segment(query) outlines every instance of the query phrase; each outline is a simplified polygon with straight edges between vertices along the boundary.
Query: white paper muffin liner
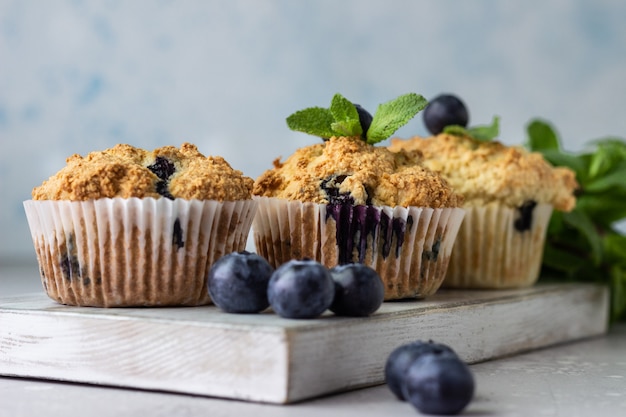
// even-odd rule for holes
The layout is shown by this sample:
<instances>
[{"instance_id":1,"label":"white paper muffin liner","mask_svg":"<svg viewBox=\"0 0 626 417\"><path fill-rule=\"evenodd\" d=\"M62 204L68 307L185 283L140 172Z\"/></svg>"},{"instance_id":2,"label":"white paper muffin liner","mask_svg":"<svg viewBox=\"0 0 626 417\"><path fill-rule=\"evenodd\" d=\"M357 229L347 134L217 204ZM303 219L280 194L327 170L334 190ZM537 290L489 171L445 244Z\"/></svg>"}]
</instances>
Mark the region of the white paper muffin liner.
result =
<instances>
[{"instance_id":1,"label":"white paper muffin liner","mask_svg":"<svg viewBox=\"0 0 626 417\"><path fill-rule=\"evenodd\" d=\"M422 298L433 294L442 284L457 233L464 216L464 210L459 208L443 208L439 209L410 207L388 207L314 204L266 197L254 197L259 203L253 226L253 233L257 252L266 258L275 267L292 259L310 258L318 261L330 268L343 263L358 262L363 263L377 270L385 285L385 299Z\"/></svg>"},{"instance_id":2,"label":"white paper muffin liner","mask_svg":"<svg viewBox=\"0 0 626 417\"><path fill-rule=\"evenodd\" d=\"M214 261L228 253L245 249L246 241L255 212L256 202L252 200L229 202L155 198L106 198L87 201L25 201L24 206L39 264L43 286L50 298L62 304L103 307L201 305L210 303L206 285L206 274Z\"/></svg>"},{"instance_id":3,"label":"white paper muffin liner","mask_svg":"<svg viewBox=\"0 0 626 417\"><path fill-rule=\"evenodd\" d=\"M520 288L532 286L537 280L539 275L548 225L553 207L547 204L537 204L532 211L532 221L528 230L520 231L515 227L516 220L520 218L519 210L497 204L491 204L481 207L468 207L457 238L443 286L455 288Z\"/></svg>"},{"instance_id":4,"label":"white paper muffin liner","mask_svg":"<svg viewBox=\"0 0 626 417\"><path fill-rule=\"evenodd\" d=\"M255 246L258 254L266 258L271 265L276 267L292 259L301 259L308 258L320 261L320 235L319 226L321 205L312 203L293 202L277 198L259 197L253 197L258 204L252 228Z\"/></svg>"}]
</instances>

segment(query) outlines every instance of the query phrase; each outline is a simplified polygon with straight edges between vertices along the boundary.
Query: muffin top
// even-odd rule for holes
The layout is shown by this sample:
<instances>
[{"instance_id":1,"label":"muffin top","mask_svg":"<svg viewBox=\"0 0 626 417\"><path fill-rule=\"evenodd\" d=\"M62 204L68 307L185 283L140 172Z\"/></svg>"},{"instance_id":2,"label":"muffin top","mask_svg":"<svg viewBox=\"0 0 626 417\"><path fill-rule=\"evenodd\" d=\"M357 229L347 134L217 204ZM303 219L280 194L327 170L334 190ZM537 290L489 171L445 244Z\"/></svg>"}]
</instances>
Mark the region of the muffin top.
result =
<instances>
[{"instance_id":1,"label":"muffin top","mask_svg":"<svg viewBox=\"0 0 626 417\"><path fill-rule=\"evenodd\" d=\"M266 171L255 182L253 192L256 195L323 204L347 203L357 205L413 206L437 208L446 207L457 207L462 203L462 199L440 175L415 163L419 158L419 153L409 151L391 152L386 148L368 144L359 137L349 137L333 136L323 143L313 145L299 149L282 163L279 158L274 161L274 168Z\"/></svg>"},{"instance_id":2,"label":"muffin top","mask_svg":"<svg viewBox=\"0 0 626 417\"><path fill-rule=\"evenodd\" d=\"M520 147L508 147L497 141L487 142L478 141L470 137L443 133L429 138L414 137L406 140L392 139L389 149L396 152L417 151L419 163L442 174L448 181L455 191L463 195L467 206L479 206L496 201L512 207L519 207L527 201L551 204L556 210L569 211L575 207L574 190L578 187L574 172L566 168L552 166L538 153L528 151Z\"/></svg>"},{"instance_id":3,"label":"muffin top","mask_svg":"<svg viewBox=\"0 0 626 417\"><path fill-rule=\"evenodd\" d=\"M240 171L234 169L221 157L206 157L200 153L195 145L188 143L183 143L179 150L173 146L167 146L148 151L125 144L119 144L110 149L90 153L85 157L75 154L66 159L67 165L56 174L32 190L33 200L61 200L80 201L103 198L160 197L189 199L228 201L250 199L254 180L243 175Z\"/></svg>"}]
</instances>

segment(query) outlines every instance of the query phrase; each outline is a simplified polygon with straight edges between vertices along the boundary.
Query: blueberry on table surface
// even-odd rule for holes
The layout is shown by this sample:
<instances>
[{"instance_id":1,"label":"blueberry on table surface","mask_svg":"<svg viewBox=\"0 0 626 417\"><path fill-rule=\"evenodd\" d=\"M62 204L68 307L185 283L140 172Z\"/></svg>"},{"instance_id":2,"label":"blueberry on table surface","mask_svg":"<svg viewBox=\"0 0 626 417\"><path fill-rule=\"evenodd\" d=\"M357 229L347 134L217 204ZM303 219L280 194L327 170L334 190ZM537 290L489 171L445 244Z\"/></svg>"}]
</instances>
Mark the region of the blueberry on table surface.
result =
<instances>
[{"instance_id":1,"label":"blueberry on table surface","mask_svg":"<svg viewBox=\"0 0 626 417\"><path fill-rule=\"evenodd\" d=\"M444 353L456 355L454 351L447 345L430 341L416 341L414 342L402 345L393 350L386 361L384 372L385 376L385 380L389 388L398 399L403 401L406 400L403 390L406 378L406 374L410 365L423 355L430 354L438 355Z\"/></svg>"},{"instance_id":2,"label":"blueberry on table surface","mask_svg":"<svg viewBox=\"0 0 626 417\"><path fill-rule=\"evenodd\" d=\"M474 395L475 385L473 374L467 365L455 354L448 352L442 352L438 354L424 354L417 358L407 369L403 389L404 397L419 411L426 414L451 415L460 413L469 403Z\"/></svg>"},{"instance_id":3,"label":"blueberry on table surface","mask_svg":"<svg viewBox=\"0 0 626 417\"><path fill-rule=\"evenodd\" d=\"M229 254L222 257L215 262L210 269L207 278L208 292L214 304L225 312L232 313L257 313L266 309L269 305L267 290L270 277L274 270L264 258L254 253L243 251Z\"/></svg>"},{"instance_id":4,"label":"blueberry on table surface","mask_svg":"<svg viewBox=\"0 0 626 417\"><path fill-rule=\"evenodd\" d=\"M355 263L336 266L330 270L331 274L335 283L335 297L329 309L337 315L348 316L368 316L375 312L381 305L384 299L384 285L378 273L370 267L359 263Z\"/></svg>"},{"instance_id":5,"label":"blueberry on table surface","mask_svg":"<svg viewBox=\"0 0 626 417\"><path fill-rule=\"evenodd\" d=\"M455 125L467 127L469 119L469 114L465 105L458 97L450 94L442 94L431 100L424 110L423 115L423 119L427 129L431 134L436 135L442 132L446 126Z\"/></svg>"},{"instance_id":6,"label":"blueberry on table surface","mask_svg":"<svg viewBox=\"0 0 626 417\"><path fill-rule=\"evenodd\" d=\"M267 291L269 302L275 312L283 318L314 318L319 316L330 307L333 300L335 291L334 282L327 268L318 262L306 259L307 260L292 260L278 267L271 276Z\"/></svg>"}]
</instances>

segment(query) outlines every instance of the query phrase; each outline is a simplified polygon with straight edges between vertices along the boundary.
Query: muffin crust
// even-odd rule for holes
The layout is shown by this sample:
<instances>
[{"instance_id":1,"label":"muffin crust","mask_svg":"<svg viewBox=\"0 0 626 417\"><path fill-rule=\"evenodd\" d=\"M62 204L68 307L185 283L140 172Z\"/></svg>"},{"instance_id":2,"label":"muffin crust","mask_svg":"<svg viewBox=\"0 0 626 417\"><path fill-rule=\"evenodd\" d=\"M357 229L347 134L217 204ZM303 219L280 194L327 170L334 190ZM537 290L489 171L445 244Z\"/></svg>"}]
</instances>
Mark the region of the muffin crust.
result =
<instances>
[{"instance_id":1,"label":"muffin crust","mask_svg":"<svg viewBox=\"0 0 626 417\"><path fill-rule=\"evenodd\" d=\"M520 147L508 147L499 142L481 142L468 137L446 134L440 134L429 138L415 137L405 140L392 138L389 150L396 152L417 152L419 163L442 174L456 191L464 196L466 206L482 206L496 201L510 207L519 207L528 201L550 204L557 210L570 211L575 207L574 190L578 187L574 172L567 168L551 166L539 153L529 152Z\"/></svg>"},{"instance_id":2,"label":"muffin crust","mask_svg":"<svg viewBox=\"0 0 626 417\"><path fill-rule=\"evenodd\" d=\"M167 146L148 151L125 144L119 144L107 150L92 152L85 157L75 154L66 159L67 165L41 185L33 189L32 196L34 200L59 200L82 201L103 198L160 197L205 200L230 201L250 199L254 181L233 168L221 157L206 157L200 153L195 145L184 142L179 149L173 146Z\"/></svg>"},{"instance_id":3,"label":"muffin crust","mask_svg":"<svg viewBox=\"0 0 626 417\"><path fill-rule=\"evenodd\" d=\"M274 160L274 168L266 171L256 180L253 191L255 195L322 204L341 202L347 202L356 205L392 206L413 206L437 208L446 207L458 207L462 202L462 197L456 194L444 179L436 173L415 163L420 159L419 152L404 151L392 152L385 148L373 146L356 137L332 137L326 142L302 148L298 150L283 162L278 159Z\"/></svg>"}]
</instances>

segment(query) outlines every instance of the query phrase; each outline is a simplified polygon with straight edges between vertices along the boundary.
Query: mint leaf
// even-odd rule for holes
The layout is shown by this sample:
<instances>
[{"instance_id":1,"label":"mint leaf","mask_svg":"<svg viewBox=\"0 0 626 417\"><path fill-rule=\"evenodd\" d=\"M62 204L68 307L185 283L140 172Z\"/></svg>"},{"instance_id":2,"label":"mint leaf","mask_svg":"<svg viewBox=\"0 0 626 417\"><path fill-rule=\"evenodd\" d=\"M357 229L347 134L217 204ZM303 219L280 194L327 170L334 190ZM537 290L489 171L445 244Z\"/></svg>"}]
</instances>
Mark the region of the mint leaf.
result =
<instances>
[{"instance_id":1,"label":"mint leaf","mask_svg":"<svg viewBox=\"0 0 626 417\"><path fill-rule=\"evenodd\" d=\"M529 140L526 145L532 150L540 152L553 165L568 167L574 171L580 187L576 192L577 196L576 208L570 213L554 212L549 224L542 266L541 279L552 280L557 279L606 283L609 287L611 294L611 320L626 320L626 236L620 234L615 225L626 218L626 141L618 138L607 138L589 143L594 146L586 153L572 154L560 150L558 136L548 123L541 121L535 121L528 125Z\"/></svg>"},{"instance_id":2,"label":"mint leaf","mask_svg":"<svg viewBox=\"0 0 626 417\"><path fill-rule=\"evenodd\" d=\"M494 116L490 125L482 125L473 127L468 129L469 135L480 141L491 141L499 136L499 116Z\"/></svg>"},{"instance_id":3,"label":"mint leaf","mask_svg":"<svg viewBox=\"0 0 626 417\"><path fill-rule=\"evenodd\" d=\"M590 156L589 170L588 173L589 178L593 178L604 175L612 170L622 162L626 160L626 143L610 138L602 140L595 141L597 148Z\"/></svg>"},{"instance_id":4,"label":"mint leaf","mask_svg":"<svg viewBox=\"0 0 626 417\"><path fill-rule=\"evenodd\" d=\"M346 121L336 122L332 123L331 127L336 136L342 136L349 137L360 136L362 133L362 129L359 121L346 120Z\"/></svg>"},{"instance_id":5,"label":"mint leaf","mask_svg":"<svg viewBox=\"0 0 626 417\"><path fill-rule=\"evenodd\" d=\"M579 196L576 204L579 209L587 213L597 225L603 228L610 228L613 223L626 218L626 204L623 203L626 201L626 193L618 194L606 193L598 194L584 193L583 190L583 195Z\"/></svg>"},{"instance_id":6,"label":"mint leaf","mask_svg":"<svg viewBox=\"0 0 626 417\"><path fill-rule=\"evenodd\" d=\"M599 265L601 262L603 252L602 241L600 236L593 223L586 213L577 208L568 213L563 213L563 220L572 227L578 230L586 239L590 249L591 249L591 257L595 265Z\"/></svg>"},{"instance_id":7,"label":"mint leaf","mask_svg":"<svg viewBox=\"0 0 626 417\"><path fill-rule=\"evenodd\" d=\"M290 129L322 137L323 138L329 138L335 135L332 125L334 121L334 118L330 110L319 107L313 107L295 112L287 118L287 124Z\"/></svg>"},{"instance_id":8,"label":"mint leaf","mask_svg":"<svg viewBox=\"0 0 626 417\"><path fill-rule=\"evenodd\" d=\"M331 102L330 111L335 121L334 125L336 125L338 129L332 128L339 133L341 133L345 136L357 136L362 134L362 130L359 119L358 113L354 104L339 94L335 94Z\"/></svg>"},{"instance_id":9,"label":"mint leaf","mask_svg":"<svg viewBox=\"0 0 626 417\"><path fill-rule=\"evenodd\" d=\"M543 255L543 264L553 269L566 273L567 276L571 276L584 267L588 261L574 254L570 251L565 249L560 249L546 242Z\"/></svg>"},{"instance_id":10,"label":"mint leaf","mask_svg":"<svg viewBox=\"0 0 626 417\"><path fill-rule=\"evenodd\" d=\"M571 169L574 171L579 182L583 179L587 177L587 163L583 156L566 153L552 149L546 149L544 150L540 150L540 152L548 162L555 166L563 166Z\"/></svg>"},{"instance_id":11,"label":"mint leaf","mask_svg":"<svg viewBox=\"0 0 626 417\"><path fill-rule=\"evenodd\" d=\"M626 316L626 265L614 265L610 270L611 303L611 317L614 319Z\"/></svg>"},{"instance_id":12,"label":"mint leaf","mask_svg":"<svg viewBox=\"0 0 626 417\"><path fill-rule=\"evenodd\" d=\"M538 119L535 119L528 124L527 128L528 138L527 146L531 151L560 150L559 140L555 131L549 123Z\"/></svg>"},{"instance_id":13,"label":"mint leaf","mask_svg":"<svg viewBox=\"0 0 626 417\"><path fill-rule=\"evenodd\" d=\"M589 181L585 186L585 190L588 192L592 192L605 191L614 187L618 188L625 192L626 192L626 160L623 161L608 173L604 172L603 176L597 173L605 170L597 171L595 176L590 173L591 178L598 177Z\"/></svg>"},{"instance_id":14,"label":"mint leaf","mask_svg":"<svg viewBox=\"0 0 626 417\"><path fill-rule=\"evenodd\" d=\"M458 125L448 125L444 127L443 132L444 133L459 136L471 136L469 132L465 127Z\"/></svg>"},{"instance_id":15,"label":"mint leaf","mask_svg":"<svg viewBox=\"0 0 626 417\"><path fill-rule=\"evenodd\" d=\"M605 237L604 242L604 248L607 258L615 262L624 264L626 267L626 236L615 234L610 234Z\"/></svg>"},{"instance_id":16,"label":"mint leaf","mask_svg":"<svg viewBox=\"0 0 626 417\"><path fill-rule=\"evenodd\" d=\"M360 136L363 132L356 107L348 100L339 94L335 94L331 102L330 111L335 121L331 125L332 130L339 136L344 136L348 137L355 136Z\"/></svg>"},{"instance_id":17,"label":"mint leaf","mask_svg":"<svg viewBox=\"0 0 626 417\"><path fill-rule=\"evenodd\" d=\"M493 140L499 136L499 117L495 115L490 125L480 125L469 128L465 128L459 125L449 125L444 128L443 132L449 134L461 136L469 136L477 140L487 142Z\"/></svg>"},{"instance_id":18,"label":"mint leaf","mask_svg":"<svg viewBox=\"0 0 626 417\"><path fill-rule=\"evenodd\" d=\"M388 138L398 129L404 125L418 113L425 108L427 104L427 100L420 95L413 93L409 93L383 104L379 105L367 133L367 143L374 144Z\"/></svg>"},{"instance_id":19,"label":"mint leaf","mask_svg":"<svg viewBox=\"0 0 626 417\"><path fill-rule=\"evenodd\" d=\"M589 178L594 178L602 175L611 169L613 159L610 152L607 148L599 147L596 152L592 154L589 166L588 174Z\"/></svg>"},{"instance_id":20,"label":"mint leaf","mask_svg":"<svg viewBox=\"0 0 626 417\"><path fill-rule=\"evenodd\" d=\"M547 233L552 235L561 234L565 227L563 219L563 212L554 210L548 224Z\"/></svg>"},{"instance_id":21,"label":"mint leaf","mask_svg":"<svg viewBox=\"0 0 626 417\"><path fill-rule=\"evenodd\" d=\"M319 136L326 140L333 136L360 137L364 136L358 111L355 105L339 94L334 94L329 110L319 107L308 108L294 113L287 118L287 124L290 129ZM427 101L421 96L413 93L409 93L379 106L370 126L365 140L370 144L374 144L391 136L397 129L405 124L427 105Z\"/></svg>"}]
</instances>

